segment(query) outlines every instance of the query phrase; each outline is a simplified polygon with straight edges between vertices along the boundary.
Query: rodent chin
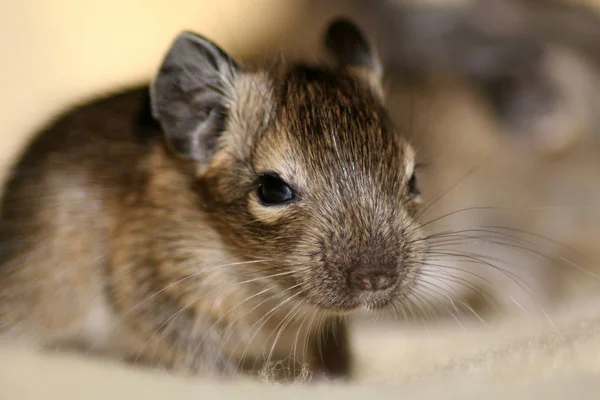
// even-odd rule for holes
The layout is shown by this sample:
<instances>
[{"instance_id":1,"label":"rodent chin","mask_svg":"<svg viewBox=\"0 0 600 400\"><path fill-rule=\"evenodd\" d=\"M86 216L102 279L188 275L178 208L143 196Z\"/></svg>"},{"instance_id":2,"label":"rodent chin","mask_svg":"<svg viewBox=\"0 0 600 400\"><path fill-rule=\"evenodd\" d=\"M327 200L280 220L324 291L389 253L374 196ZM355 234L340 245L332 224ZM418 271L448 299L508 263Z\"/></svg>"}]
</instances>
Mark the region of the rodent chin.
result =
<instances>
[{"instance_id":1,"label":"rodent chin","mask_svg":"<svg viewBox=\"0 0 600 400\"><path fill-rule=\"evenodd\" d=\"M395 288L384 292L368 292L356 293L338 297L334 301L326 300L322 298L308 298L308 301L316 308L326 313L337 314L351 314L363 310L368 310L373 311L386 309L392 306L399 299Z\"/></svg>"}]
</instances>

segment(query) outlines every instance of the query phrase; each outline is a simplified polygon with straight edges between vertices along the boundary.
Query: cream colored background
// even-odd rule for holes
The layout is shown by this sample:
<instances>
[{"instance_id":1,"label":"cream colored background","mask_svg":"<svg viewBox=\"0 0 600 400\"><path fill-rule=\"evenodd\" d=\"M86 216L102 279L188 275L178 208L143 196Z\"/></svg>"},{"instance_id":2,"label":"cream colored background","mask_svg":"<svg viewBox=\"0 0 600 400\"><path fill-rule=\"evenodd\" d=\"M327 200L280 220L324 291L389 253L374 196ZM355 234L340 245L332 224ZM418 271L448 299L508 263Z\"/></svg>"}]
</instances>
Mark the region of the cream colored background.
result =
<instances>
[{"instance_id":1,"label":"cream colored background","mask_svg":"<svg viewBox=\"0 0 600 400\"><path fill-rule=\"evenodd\" d=\"M275 39L281 39L277 32L293 23L295 15L299 14L301 1L277 0L45 0L0 0L0 127L0 168L4 167L16 149L31 132L68 105L102 91L147 80L152 75L169 43L180 30L190 29L208 36L238 57L247 57L277 44Z\"/></svg>"}]
</instances>

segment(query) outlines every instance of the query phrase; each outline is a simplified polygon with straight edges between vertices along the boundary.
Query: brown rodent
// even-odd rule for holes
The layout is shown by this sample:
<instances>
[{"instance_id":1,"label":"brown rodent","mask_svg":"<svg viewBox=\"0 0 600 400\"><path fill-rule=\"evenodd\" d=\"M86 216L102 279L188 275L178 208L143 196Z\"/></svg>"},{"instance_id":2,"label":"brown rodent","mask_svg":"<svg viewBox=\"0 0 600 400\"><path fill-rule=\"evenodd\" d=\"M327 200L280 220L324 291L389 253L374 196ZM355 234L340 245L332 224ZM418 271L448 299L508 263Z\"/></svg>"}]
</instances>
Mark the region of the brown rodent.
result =
<instances>
[{"instance_id":1,"label":"brown rodent","mask_svg":"<svg viewBox=\"0 0 600 400\"><path fill-rule=\"evenodd\" d=\"M0 328L7 337L43 347L75 347L184 372L225 376L271 370L276 377L296 376L305 366L309 372L345 377L353 370L344 316L355 310L394 308L410 293L424 249L423 237L414 219L419 196L414 176L414 155L410 146L393 128L382 101L379 60L359 31L349 20L340 19L330 25L324 38L333 62L315 66L279 63L253 70L240 66L211 41L189 32L177 37L150 87L133 90L96 101L65 114L34 139L12 171L3 199L0 229Z\"/></svg>"}]
</instances>

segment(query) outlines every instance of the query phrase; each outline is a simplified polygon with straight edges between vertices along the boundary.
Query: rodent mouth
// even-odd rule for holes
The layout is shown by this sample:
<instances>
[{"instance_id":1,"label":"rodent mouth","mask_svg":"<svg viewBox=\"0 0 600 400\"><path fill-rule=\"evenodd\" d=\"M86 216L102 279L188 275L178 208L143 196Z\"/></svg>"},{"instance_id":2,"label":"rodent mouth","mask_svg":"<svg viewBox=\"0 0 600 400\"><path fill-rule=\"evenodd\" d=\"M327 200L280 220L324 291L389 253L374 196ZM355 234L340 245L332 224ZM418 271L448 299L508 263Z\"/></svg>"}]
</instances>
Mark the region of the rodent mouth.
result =
<instances>
[{"instance_id":1,"label":"rodent mouth","mask_svg":"<svg viewBox=\"0 0 600 400\"><path fill-rule=\"evenodd\" d=\"M373 292L351 293L339 299L335 302L323 304L323 302L317 302L315 305L323 311L327 313L342 315L352 314L353 313L366 310L371 311L383 310L391 307L397 299L396 291L395 288L381 292Z\"/></svg>"},{"instance_id":2,"label":"rodent mouth","mask_svg":"<svg viewBox=\"0 0 600 400\"><path fill-rule=\"evenodd\" d=\"M357 296L359 300L359 305L356 309L360 308L370 310L381 310L390 307L394 300L394 291L390 290L382 293L364 293Z\"/></svg>"}]
</instances>

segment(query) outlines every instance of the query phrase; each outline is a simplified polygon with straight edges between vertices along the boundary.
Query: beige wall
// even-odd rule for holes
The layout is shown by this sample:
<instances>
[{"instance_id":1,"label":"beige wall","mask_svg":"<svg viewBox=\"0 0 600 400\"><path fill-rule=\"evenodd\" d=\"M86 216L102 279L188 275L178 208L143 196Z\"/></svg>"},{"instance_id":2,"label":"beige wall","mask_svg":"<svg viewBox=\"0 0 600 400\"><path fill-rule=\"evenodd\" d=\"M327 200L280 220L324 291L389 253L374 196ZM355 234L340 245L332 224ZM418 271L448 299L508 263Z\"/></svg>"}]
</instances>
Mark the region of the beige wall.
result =
<instances>
[{"instance_id":1,"label":"beige wall","mask_svg":"<svg viewBox=\"0 0 600 400\"><path fill-rule=\"evenodd\" d=\"M294 6L301 3L287 0L0 0L0 121L2 129L0 136L0 168L4 166L30 132L72 102L100 91L149 79L169 43L177 32L183 29L190 29L211 37L229 51L239 56L247 56L270 44L280 28L289 25L297 11Z\"/></svg>"}]
</instances>

